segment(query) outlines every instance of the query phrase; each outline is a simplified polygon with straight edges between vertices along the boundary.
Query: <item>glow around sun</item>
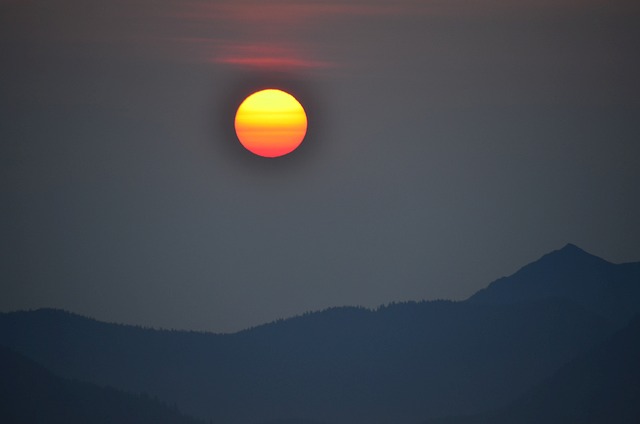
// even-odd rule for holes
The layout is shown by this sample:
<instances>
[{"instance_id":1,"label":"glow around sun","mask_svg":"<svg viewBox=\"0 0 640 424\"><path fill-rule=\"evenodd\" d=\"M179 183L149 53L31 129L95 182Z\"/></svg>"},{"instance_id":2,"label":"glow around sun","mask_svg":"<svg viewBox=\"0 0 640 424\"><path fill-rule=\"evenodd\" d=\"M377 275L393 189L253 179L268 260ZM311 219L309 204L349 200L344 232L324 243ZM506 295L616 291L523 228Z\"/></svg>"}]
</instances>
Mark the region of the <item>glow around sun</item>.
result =
<instances>
[{"instance_id":1,"label":"glow around sun","mask_svg":"<svg viewBox=\"0 0 640 424\"><path fill-rule=\"evenodd\" d=\"M252 94L243 101L237 111L235 118L235 129L239 140L246 149L259 156L271 158L283 156L292 152L302 143L307 131L307 116L301 104L291 95L283 91L275 89L266 89Z\"/></svg>"}]
</instances>

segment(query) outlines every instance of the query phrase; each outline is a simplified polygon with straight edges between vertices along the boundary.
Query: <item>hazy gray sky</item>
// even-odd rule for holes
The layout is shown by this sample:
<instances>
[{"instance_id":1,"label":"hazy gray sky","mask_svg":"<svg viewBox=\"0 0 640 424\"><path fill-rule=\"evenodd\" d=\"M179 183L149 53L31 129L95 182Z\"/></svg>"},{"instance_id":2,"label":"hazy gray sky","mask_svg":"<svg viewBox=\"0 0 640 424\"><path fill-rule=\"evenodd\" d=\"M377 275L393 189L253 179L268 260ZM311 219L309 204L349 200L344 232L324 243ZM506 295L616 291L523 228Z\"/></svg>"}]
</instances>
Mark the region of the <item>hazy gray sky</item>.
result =
<instances>
[{"instance_id":1,"label":"hazy gray sky","mask_svg":"<svg viewBox=\"0 0 640 424\"><path fill-rule=\"evenodd\" d=\"M640 54L640 7L637 2L616 0L432 1L296 1L0 0L0 129L1 193L0 310L54 306L105 320L160 327L231 331L312 310L341 305L375 306L392 301L444 298L463 299L497 278L569 242L613 262L640 261ZM233 134L234 109L252 90L272 86L288 90L308 108L309 134L298 151L282 159L260 159L243 150Z\"/></svg>"}]
</instances>

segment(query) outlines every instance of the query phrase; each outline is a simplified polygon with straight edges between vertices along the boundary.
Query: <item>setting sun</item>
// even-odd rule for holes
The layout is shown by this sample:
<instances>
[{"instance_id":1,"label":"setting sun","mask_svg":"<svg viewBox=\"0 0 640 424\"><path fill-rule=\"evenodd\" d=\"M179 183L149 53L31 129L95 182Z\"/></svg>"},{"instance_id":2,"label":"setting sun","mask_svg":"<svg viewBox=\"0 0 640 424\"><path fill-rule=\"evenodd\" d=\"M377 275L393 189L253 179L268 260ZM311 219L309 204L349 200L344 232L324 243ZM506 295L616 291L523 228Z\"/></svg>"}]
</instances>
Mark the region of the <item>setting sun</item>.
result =
<instances>
[{"instance_id":1,"label":"setting sun","mask_svg":"<svg viewBox=\"0 0 640 424\"><path fill-rule=\"evenodd\" d=\"M301 104L291 95L283 91L275 89L267 89L255 93L246 98L238 108L235 118L235 129L239 140L246 149L259 156L272 158L282 156L292 152L300 145L306 135L307 127L307 117Z\"/></svg>"}]
</instances>

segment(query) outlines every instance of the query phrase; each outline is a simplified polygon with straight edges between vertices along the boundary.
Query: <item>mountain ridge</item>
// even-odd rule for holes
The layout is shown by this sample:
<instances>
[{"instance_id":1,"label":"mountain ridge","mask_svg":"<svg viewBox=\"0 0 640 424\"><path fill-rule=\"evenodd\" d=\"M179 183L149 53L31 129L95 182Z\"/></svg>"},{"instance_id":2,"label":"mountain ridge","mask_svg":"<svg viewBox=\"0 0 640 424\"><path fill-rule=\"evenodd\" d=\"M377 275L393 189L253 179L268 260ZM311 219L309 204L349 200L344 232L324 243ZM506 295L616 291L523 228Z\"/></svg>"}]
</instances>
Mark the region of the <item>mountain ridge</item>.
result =
<instances>
[{"instance_id":1,"label":"mountain ridge","mask_svg":"<svg viewBox=\"0 0 640 424\"><path fill-rule=\"evenodd\" d=\"M278 325L224 336L152 330L102 324L65 314L52 314L67 320L59 323L46 313L26 325L14 323L7 328L7 320L0 317L1 339L61 375L112 386L131 392L144 392L176 402L181 410L201 418L230 423L306 416L325 423L410 421L428 416L430 409L441 415L459 407L472 412L486 404L496 407L539 380L540 376L560 366L576 354L611 332L610 326L598 316L563 300L492 306L467 304L460 302L431 302L395 305L376 312L358 314L351 320L353 310L330 310ZM445 406L456 393L467 393L467 400L461 404ZM370 406L371 399L377 399L378 406ZM497 375L502 380L488 384ZM255 400L255 392L263 395Z\"/></svg>"},{"instance_id":2,"label":"mountain ridge","mask_svg":"<svg viewBox=\"0 0 640 424\"><path fill-rule=\"evenodd\" d=\"M605 422L614 422L620 424L636 424L640 415L640 363L637 359L640 355L640 315L636 315L627 325L602 342L571 360L552 375L505 407L489 413L467 416L454 416L430 420L422 424L535 424L539 423L558 424L572 423L591 424L599 424Z\"/></svg>"},{"instance_id":3,"label":"mountain ridge","mask_svg":"<svg viewBox=\"0 0 640 424\"><path fill-rule=\"evenodd\" d=\"M200 422L185 416L157 400L145 395L133 395L108 387L100 387L89 383L64 379L53 374L32 360L5 347L0 345L0 369L2 377L0 381L0 421L10 423L33 424L68 424L92 422L96 424L117 422L123 424L199 424Z\"/></svg>"},{"instance_id":4,"label":"mountain ridge","mask_svg":"<svg viewBox=\"0 0 640 424\"><path fill-rule=\"evenodd\" d=\"M527 297L498 293L498 301L493 300L493 282L480 300L410 302L384 305L374 310L355 307L332 308L258 326L230 334L161 330L106 323L51 309L0 314L0 343L8 344L60 375L117 387L134 393L145 392L177 403L180 409L202 419L223 423L316 421L330 424L419 422L427 418L462 413L472 414L499 408L542 381L573 358L603 340L623 325L581 298L555 293ZM611 280L623 288L639 283L635 276L639 264L613 265L571 245L548 254L505 279L537 288L532 278L522 280L522 274L550 277L554 283L579 288L581 279L564 282L563 278L590 275L594 266L607 272L597 285L607 288ZM577 266L586 266L587 271L571 270ZM625 301L613 296L614 305Z\"/></svg>"},{"instance_id":5,"label":"mountain ridge","mask_svg":"<svg viewBox=\"0 0 640 424\"><path fill-rule=\"evenodd\" d=\"M567 244L563 248L544 255L538 260L526 265L510 276L499 278L467 299L468 302L493 304L506 303L527 299L531 300L553 297L566 298L598 313L620 326L625 324L638 310L640 303L640 262L614 264L587 252L572 244Z\"/></svg>"},{"instance_id":6,"label":"mountain ridge","mask_svg":"<svg viewBox=\"0 0 640 424\"><path fill-rule=\"evenodd\" d=\"M523 274L538 274L548 270L549 266L555 263L562 263L566 266L570 261L573 268L586 262L591 268L611 269L615 268L626 269L638 277L638 286L640 290L640 262L613 263L585 251L573 243L568 243L561 248L545 254L538 259L522 267L512 274L508 276L501 277L491 282L484 288L480 289L466 299L462 300L453 300L441 299L398 302L394 301L371 308L360 306L335 306L307 312L297 315L278 319L253 326L230 333L224 333L202 330L174 329L151 326L133 325L125 323L99 320L93 317L58 308L46 307L0 312L0 314L39 313L54 313L67 314L84 318L98 323L126 327L133 327L148 330L159 331L182 332L198 334L209 334L221 336L254 331L256 329L306 317L310 315L332 311L350 310L367 313L391 307L396 304L407 304L431 302L480 302L495 303L519 301L524 299L516 299L512 298L504 300L497 298L488 299L489 295L494 296L491 292L513 282L514 278L519 277ZM547 297L565 297L553 292ZM541 299L543 296L534 296L533 299ZM632 312L629 317L633 316Z\"/></svg>"}]
</instances>

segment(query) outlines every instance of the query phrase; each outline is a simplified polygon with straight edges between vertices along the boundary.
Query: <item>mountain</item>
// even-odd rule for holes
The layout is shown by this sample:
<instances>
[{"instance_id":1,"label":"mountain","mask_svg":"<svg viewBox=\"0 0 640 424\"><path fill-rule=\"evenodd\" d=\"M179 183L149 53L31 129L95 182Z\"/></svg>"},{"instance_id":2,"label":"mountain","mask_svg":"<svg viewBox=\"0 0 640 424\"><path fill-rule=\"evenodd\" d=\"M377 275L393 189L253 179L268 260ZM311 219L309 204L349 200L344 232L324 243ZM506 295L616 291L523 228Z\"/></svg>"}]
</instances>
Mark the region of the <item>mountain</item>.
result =
<instances>
[{"instance_id":1,"label":"mountain","mask_svg":"<svg viewBox=\"0 0 640 424\"><path fill-rule=\"evenodd\" d=\"M542 422L553 424L576 422L591 424L614 422L618 424L637 423L640 419L640 318L636 318L629 325L602 344L575 359L561 369L549 380L540 385L537 389L513 404L505 413L507 418L513 417L510 422L525 424Z\"/></svg>"},{"instance_id":2,"label":"mountain","mask_svg":"<svg viewBox=\"0 0 640 424\"><path fill-rule=\"evenodd\" d=\"M473 413L505 404L612 331L610 324L597 315L565 300L553 300L492 306L453 302L429 302L392 305L375 311L353 308L337 308L259 327L231 335L160 331L102 323L52 309L0 315L0 341L36 360L59 375L110 386L136 393L144 392L172 402L191 415L227 424L297 418L307 418L330 423L372 423L415 422L430 416L445 415L460 411Z\"/></svg>"},{"instance_id":3,"label":"mountain","mask_svg":"<svg viewBox=\"0 0 640 424\"><path fill-rule=\"evenodd\" d=\"M564 248L547 254L537 261L524 267L513 275L495 281L469 298L468 302L488 304L512 303L517 301L542 299L556 297L568 299L613 321L620 325L626 324L630 318L640 311L640 263L614 264L592 255L571 244L567 244Z\"/></svg>"},{"instance_id":4,"label":"mountain","mask_svg":"<svg viewBox=\"0 0 640 424\"><path fill-rule=\"evenodd\" d=\"M185 416L161 403L146 396L135 396L112 389L65 379L55 376L31 360L5 347L0 347L0 422L15 424L73 424L77 423L110 424L114 423L125 424L197 424L198 422Z\"/></svg>"},{"instance_id":5,"label":"mountain","mask_svg":"<svg viewBox=\"0 0 640 424\"><path fill-rule=\"evenodd\" d=\"M169 401L193 416L226 424L300 422L375 424L419 422L429 418L463 414L472 415L501 408L541 383L568 362L607 338L625 324L621 321L640 305L634 301L638 264L614 265L569 245L523 268L512 276L497 281L468 300L461 302L441 301L393 304L373 310L361 308L334 308L256 327L232 335L156 330L104 323L53 309L0 314L0 342L33 359L58 375L138 393L143 392ZM600 289L603 302L593 296Z\"/></svg>"},{"instance_id":6,"label":"mountain","mask_svg":"<svg viewBox=\"0 0 640 424\"><path fill-rule=\"evenodd\" d=\"M596 347L579 356L564 366L551 377L507 406L494 413L472 416L432 420L425 424L535 424L539 423L556 424L576 423L587 424L598 424L608 422L620 424L636 424L640 418L640 338L640 316L636 316L630 324Z\"/></svg>"}]
</instances>

